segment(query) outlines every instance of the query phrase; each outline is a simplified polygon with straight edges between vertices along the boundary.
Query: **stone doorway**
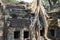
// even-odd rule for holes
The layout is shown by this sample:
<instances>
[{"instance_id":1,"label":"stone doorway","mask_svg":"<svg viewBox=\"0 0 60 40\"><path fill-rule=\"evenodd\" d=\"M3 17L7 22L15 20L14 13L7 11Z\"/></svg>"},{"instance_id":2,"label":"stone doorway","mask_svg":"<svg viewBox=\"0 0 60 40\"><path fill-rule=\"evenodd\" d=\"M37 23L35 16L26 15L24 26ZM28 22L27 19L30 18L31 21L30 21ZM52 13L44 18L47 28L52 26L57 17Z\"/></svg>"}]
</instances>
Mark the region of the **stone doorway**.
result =
<instances>
[{"instance_id":1,"label":"stone doorway","mask_svg":"<svg viewBox=\"0 0 60 40\"><path fill-rule=\"evenodd\" d=\"M20 38L20 31L14 31L14 38L15 40L19 40Z\"/></svg>"},{"instance_id":2,"label":"stone doorway","mask_svg":"<svg viewBox=\"0 0 60 40\"><path fill-rule=\"evenodd\" d=\"M29 40L29 31L24 31L24 40Z\"/></svg>"},{"instance_id":3,"label":"stone doorway","mask_svg":"<svg viewBox=\"0 0 60 40\"><path fill-rule=\"evenodd\" d=\"M9 27L7 36L8 40L30 40L30 33L28 28L10 28Z\"/></svg>"},{"instance_id":4,"label":"stone doorway","mask_svg":"<svg viewBox=\"0 0 60 40\"><path fill-rule=\"evenodd\" d=\"M15 28L10 28L9 30L8 28L8 32L7 36L8 40L20 40L20 30L16 30Z\"/></svg>"}]
</instances>

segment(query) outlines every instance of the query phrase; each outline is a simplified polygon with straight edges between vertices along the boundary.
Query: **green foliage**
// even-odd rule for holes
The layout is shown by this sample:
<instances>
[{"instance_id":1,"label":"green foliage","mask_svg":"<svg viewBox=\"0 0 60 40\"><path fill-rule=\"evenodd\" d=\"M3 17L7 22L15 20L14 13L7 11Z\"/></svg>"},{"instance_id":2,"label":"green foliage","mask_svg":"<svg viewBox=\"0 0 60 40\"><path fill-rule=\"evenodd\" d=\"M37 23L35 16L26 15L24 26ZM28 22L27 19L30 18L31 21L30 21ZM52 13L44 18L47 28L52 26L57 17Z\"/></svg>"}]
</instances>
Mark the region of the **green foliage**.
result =
<instances>
[{"instance_id":1,"label":"green foliage","mask_svg":"<svg viewBox=\"0 0 60 40\"><path fill-rule=\"evenodd\" d=\"M16 0L4 0L2 1L9 2L16 3L18 1Z\"/></svg>"},{"instance_id":2,"label":"green foliage","mask_svg":"<svg viewBox=\"0 0 60 40\"><path fill-rule=\"evenodd\" d=\"M10 0L10 2L12 2L16 3L18 1L14 0Z\"/></svg>"},{"instance_id":3,"label":"green foliage","mask_svg":"<svg viewBox=\"0 0 60 40\"><path fill-rule=\"evenodd\" d=\"M49 3L49 1L50 1L51 4L54 5L58 3L60 3L60 0L50 0L44 0L44 3L48 3L46 5L50 4ZM53 3L52 4L52 2L53 2Z\"/></svg>"},{"instance_id":4,"label":"green foliage","mask_svg":"<svg viewBox=\"0 0 60 40\"><path fill-rule=\"evenodd\" d=\"M56 2L59 0L52 0L53 3L56 4Z\"/></svg>"}]
</instances>

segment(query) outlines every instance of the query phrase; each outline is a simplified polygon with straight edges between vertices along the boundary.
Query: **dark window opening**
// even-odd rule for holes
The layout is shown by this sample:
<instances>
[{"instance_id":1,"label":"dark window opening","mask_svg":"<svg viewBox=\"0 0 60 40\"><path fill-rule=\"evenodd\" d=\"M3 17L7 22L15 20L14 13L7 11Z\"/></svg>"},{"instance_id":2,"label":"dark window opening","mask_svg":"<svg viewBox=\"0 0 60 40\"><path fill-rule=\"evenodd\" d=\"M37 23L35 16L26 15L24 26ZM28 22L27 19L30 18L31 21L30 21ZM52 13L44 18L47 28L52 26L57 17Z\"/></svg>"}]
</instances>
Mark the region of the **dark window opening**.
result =
<instances>
[{"instance_id":1,"label":"dark window opening","mask_svg":"<svg viewBox=\"0 0 60 40\"><path fill-rule=\"evenodd\" d=\"M44 36L44 30L40 30L40 36Z\"/></svg>"},{"instance_id":2,"label":"dark window opening","mask_svg":"<svg viewBox=\"0 0 60 40\"><path fill-rule=\"evenodd\" d=\"M54 36L55 32L54 28L53 30L52 28L50 31L51 36Z\"/></svg>"},{"instance_id":3,"label":"dark window opening","mask_svg":"<svg viewBox=\"0 0 60 40\"><path fill-rule=\"evenodd\" d=\"M15 31L14 34L14 39L16 39L20 37L20 31Z\"/></svg>"},{"instance_id":4,"label":"dark window opening","mask_svg":"<svg viewBox=\"0 0 60 40\"><path fill-rule=\"evenodd\" d=\"M24 39L29 37L29 31L24 31Z\"/></svg>"},{"instance_id":5,"label":"dark window opening","mask_svg":"<svg viewBox=\"0 0 60 40\"><path fill-rule=\"evenodd\" d=\"M1 2L0 4L0 9L1 7Z\"/></svg>"}]
</instances>

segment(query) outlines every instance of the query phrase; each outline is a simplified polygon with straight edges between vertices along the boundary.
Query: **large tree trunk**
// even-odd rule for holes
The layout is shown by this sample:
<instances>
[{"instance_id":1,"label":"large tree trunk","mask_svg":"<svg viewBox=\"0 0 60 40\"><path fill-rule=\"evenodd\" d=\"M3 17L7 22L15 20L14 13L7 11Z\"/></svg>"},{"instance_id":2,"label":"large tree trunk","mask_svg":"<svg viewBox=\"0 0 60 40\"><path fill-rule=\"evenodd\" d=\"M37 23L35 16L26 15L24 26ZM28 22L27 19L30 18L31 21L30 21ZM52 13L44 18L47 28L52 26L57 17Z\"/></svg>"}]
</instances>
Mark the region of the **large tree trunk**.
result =
<instances>
[{"instance_id":1,"label":"large tree trunk","mask_svg":"<svg viewBox=\"0 0 60 40\"><path fill-rule=\"evenodd\" d=\"M35 9L33 8L34 6L33 4L32 10L35 12L36 8L38 7L39 8L38 12L40 11L40 13L42 15L40 15L42 18L45 30L45 34L44 35L46 39L48 39L47 34L48 30L47 32L48 28L48 23L46 17L48 16L46 12L42 3L43 0L39 0L39 3L37 4L37 1L35 0L35 3L33 3L38 5L36 5L35 5ZM40 37L40 36L41 35L37 36ZM33 39L32 38L32 40L33 40ZM39 13L38 13L38 14L39 14Z\"/></svg>"},{"instance_id":2,"label":"large tree trunk","mask_svg":"<svg viewBox=\"0 0 60 40\"><path fill-rule=\"evenodd\" d=\"M46 39L48 39L47 34L48 30L47 32L48 28L48 24L46 16L47 17L48 16L46 12L42 3L42 0L40 0L40 12L44 25L45 30L45 34L44 35Z\"/></svg>"},{"instance_id":3,"label":"large tree trunk","mask_svg":"<svg viewBox=\"0 0 60 40\"><path fill-rule=\"evenodd\" d=\"M39 11L39 7L37 7L35 12L35 16L32 22L31 23L30 28L31 36L31 40L36 40L35 29L35 24L38 23L39 19L39 15L38 17ZM41 27L37 26L38 30L37 33L38 37L37 35L37 40L41 39L40 38L40 28Z\"/></svg>"},{"instance_id":4,"label":"large tree trunk","mask_svg":"<svg viewBox=\"0 0 60 40\"><path fill-rule=\"evenodd\" d=\"M34 13L37 7L37 0L33 0L33 1L30 7L31 7L32 14L33 13Z\"/></svg>"},{"instance_id":5,"label":"large tree trunk","mask_svg":"<svg viewBox=\"0 0 60 40\"><path fill-rule=\"evenodd\" d=\"M39 15L39 6L38 7L37 0L34 0L31 7L32 13L35 13L35 16L30 27L30 31L31 31L31 40L40 40L40 27L38 25L36 29L38 29L37 31L35 30L35 25L39 19L39 16L38 15ZM37 33L34 32L36 31ZM36 39L37 36L37 39ZM36 34L37 34L37 35Z\"/></svg>"}]
</instances>

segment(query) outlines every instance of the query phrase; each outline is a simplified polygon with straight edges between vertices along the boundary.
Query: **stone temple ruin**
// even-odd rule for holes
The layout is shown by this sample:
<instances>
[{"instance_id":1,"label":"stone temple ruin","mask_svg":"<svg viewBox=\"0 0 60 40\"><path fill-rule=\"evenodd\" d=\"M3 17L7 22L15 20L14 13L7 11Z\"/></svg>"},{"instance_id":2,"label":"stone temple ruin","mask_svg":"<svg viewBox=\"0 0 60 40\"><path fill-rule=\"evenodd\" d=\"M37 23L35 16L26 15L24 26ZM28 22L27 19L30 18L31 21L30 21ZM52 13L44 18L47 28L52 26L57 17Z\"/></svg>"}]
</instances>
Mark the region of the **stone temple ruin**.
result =
<instances>
[{"instance_id":1,"label":"stone temple ruin","mask_svg":"<svg viewBox=\"0 0 60 40\"><path fill-rule=\"evenodd\" d=\"M7 33L7 40L13 40L16 39L16 40L24 40L25 39L25 40L29 40L30 38L29 38L29 25L31 24L30 17L31 17L31 14L29 14L29 15L27 14L27 12L24 11L25 10L25 7L23 5L22 8L20 6L8 6L7 4L6 9L5 10L9 12L9 14L5 16L11 16L12 18L8 18L6 17L6 19L8 19L6 20L8 22L7 25L6 25L8 28L7 30L8 30L8 33ZM27 16L28 15L28 16ZM8 21L7 20L8 20ZM26 36L27 35L27 36Z\"/></svg>"},{"instance_id":2,"label":"stone temple ruin","mask_svg":"<svg viewBox=\"0 0 60 40\"><path fill-rule=\"evenodd\" d=\"M31 38L33 38L34 40L39 38L36 37L37 34L36 33L37 32L37 27L35 28L34 27L31 27L34 28L33 30L30 29L30 24L31 26L35 26L32 24L32 22L34 18L34 13L31 13L31 10L30 9L28 9L28 7L25 4L19 4L19 5L10 5L10 4L8 4L3 6L1 5L0 11L1 11L1 17L0 18L1 18L0 21L1 21L0 24L1 24L0 26L2 26L0 27L0 33L1 35L0 35L1 37L0 37L0 40L31 40ZM34 33L31 35L31 31ZM34 37L32 37L33 35ZM36 29L36 31L35 30ZM2 22L2 23L1 22ZM36 26L37 26L37 25ZM36 37L36 38L35 38Z\"/></svg>"},{"instance_id":3,"label":"stone temple ruin","mask_svg":"<svg viewBox=\"0 0 60 40\"><path fill-rule=\"evenodd\" d=\"M60 13L59 7L57 11L55 11L56 9L51 10L51 11L47 12L48 15L51 17L49 19L46 20L48 21L48 30L47 30L43 27L44 26L41 17L38 18L38 15L34 13L33 13L36 10L34 8L36 8L37 5L35 5L36 1L34 3L31 3L36 6L33 6L32 10L30 8L28 8L27 4L26 5L23 3L23 4L6 4L6 5L4 4L4 5L1 5L1 3L0 3L0 40L60 40L60 35L59 34L60 34L60 14L59 14ZM45 30L47 31L47 34L46 37L44 36L45 35ZM36 20L38 21L35 23ZM39 18L40 18L40 21L39 21ZM45 38L47 37L48 39ZM33 12L31 12L33 10ZM38 13L37 11L36 13ZM37 16L35 17L35 16ZM37 18L35 19L35 18ZM41 16L41 15L40 15ZM33 19L34 19L34 20ZM42 26L41 25L42 25Z\"/></svg>"},{"instance_id":4,"label":"stone temple ruin","mask_svg":"<svg viewBox=\"0 0 60 40\"><path fill-rule=\"evenodd\" d=\"M4 40L30 40L29 34L30 36L29 32L30 34L29 29L29 27L31 23L30 17L31 18L32 17L33 19L33 15L29 14L28 15L28 11L27 13L26 10L24 6L16 6L6 5L5 11L4 11L3 15L5 16L4 25L5 26L7 27L4 27L4 31L3 36L4 36Z\"/></svg>"}]
</instances>

